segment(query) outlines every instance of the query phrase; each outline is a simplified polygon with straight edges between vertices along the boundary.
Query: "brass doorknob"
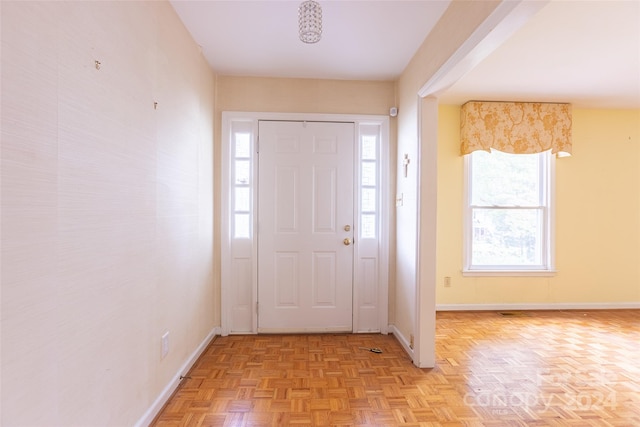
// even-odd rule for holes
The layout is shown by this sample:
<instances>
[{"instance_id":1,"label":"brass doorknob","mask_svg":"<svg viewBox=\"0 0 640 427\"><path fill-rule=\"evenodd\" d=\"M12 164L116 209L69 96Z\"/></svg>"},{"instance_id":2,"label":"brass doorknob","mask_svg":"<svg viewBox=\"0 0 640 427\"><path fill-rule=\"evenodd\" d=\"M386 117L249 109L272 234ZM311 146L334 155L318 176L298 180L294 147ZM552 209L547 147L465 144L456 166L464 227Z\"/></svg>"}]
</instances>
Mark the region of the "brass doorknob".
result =
<instances>
[{"instance_id":1,"label":"brass doorknob","mask_svg":"<svg viewBox=\"0 0 640 427\"><path fill-rule=\"evenodd\" d=\"M349 238L345 238L343 241L344 245L348 246L349 245L351 244L351 239Z\"/></svg>"}]
</instances>

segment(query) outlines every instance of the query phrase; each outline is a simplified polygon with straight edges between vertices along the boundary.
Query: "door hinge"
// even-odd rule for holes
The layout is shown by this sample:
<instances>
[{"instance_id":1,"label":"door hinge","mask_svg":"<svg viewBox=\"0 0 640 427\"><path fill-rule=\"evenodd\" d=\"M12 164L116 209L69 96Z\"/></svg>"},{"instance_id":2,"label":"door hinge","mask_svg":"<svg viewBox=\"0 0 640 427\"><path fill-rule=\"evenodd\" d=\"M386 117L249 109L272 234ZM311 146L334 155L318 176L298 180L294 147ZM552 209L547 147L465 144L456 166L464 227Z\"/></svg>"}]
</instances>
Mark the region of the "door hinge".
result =
<instances>
[{"instance_id":1,"label":"door hinge","mask_svg":"<svg viewBox=\"0 0 640 427\"><path fill-rule=\"evenodd\" d=\"M256 312L258 315L259 311L259 304L260 303L256 302Z\"/></svg>"},{"instance_id":2,"label":"door hinge","mask_svg":"<svg viewBox=\"0 0 640 427\"><path fill-rule=\"evenodd\" d=\"M259 135L256 139L256 153L259 153Z\"/></svg>"}]
</instances>

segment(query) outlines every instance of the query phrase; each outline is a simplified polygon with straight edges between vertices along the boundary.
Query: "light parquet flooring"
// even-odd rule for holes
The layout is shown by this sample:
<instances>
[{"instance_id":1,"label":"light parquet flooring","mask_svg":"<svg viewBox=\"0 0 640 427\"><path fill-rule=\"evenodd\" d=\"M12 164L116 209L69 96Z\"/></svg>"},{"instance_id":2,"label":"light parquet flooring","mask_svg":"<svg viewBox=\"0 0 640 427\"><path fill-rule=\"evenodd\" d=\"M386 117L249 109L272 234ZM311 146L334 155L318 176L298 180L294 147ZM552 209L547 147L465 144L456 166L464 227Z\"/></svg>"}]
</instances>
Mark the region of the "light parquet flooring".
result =
<instances>
[{"instance_id":1,"label":"light parquet flooring","mask_svg":"<svg viewBox=\"0 0 640 427\"><path fill-rule=\"evenodd\" d=\"M152 425L157 427L180 426L531 426L640 426L640 310L617 310L613 311L545 311L516 313L508 317L495 312L441 312L436 315L436 368L420 369L415 366L394 337L374 334L269 335L216 337ZM360 348L378 347L384 351L380 355Z\"/></svg>"}]
</instances>

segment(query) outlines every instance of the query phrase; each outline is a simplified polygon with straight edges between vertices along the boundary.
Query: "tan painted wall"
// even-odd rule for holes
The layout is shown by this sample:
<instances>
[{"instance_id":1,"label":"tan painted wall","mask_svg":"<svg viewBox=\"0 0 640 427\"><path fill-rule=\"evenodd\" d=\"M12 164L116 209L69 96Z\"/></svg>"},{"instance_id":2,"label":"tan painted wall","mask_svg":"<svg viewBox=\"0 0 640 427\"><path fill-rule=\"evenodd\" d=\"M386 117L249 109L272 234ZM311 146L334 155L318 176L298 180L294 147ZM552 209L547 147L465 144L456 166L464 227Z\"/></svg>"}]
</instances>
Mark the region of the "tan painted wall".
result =
<instances>
[{"instance_id":1,"label":"tan painted wall","mask_svg":"<svg viewBox=\"0 0 640 427\"><path fill-rule=\"evenodd\" d=\"M438 226L437 303L442 304L485 304L622 303L636 303L640 302L640 191L640 110L573 110L573 156L556 160L556 265L558 272L554 277L467 277L461 276L462 262L462 247L463 159L459 154L460 106L441 106L439 110L438 177ZM444 288L444 276L452 276L451 287Z\"/></svg>"},{"instance_id":2,"label":"tan painted wall","mask_svg":"<svg viewBox=\"0 0 640 427\"><path fill-rule=\"evenodd\" d=\"M414 243L417 235L418 216L421 210L418 195L419 190L417 173L418 167L418 140L423 144L437 144L427 134L418 135L422 119L419 115L418 93L423 86L445 63L499 4L499 1L454 1L450 5L403 72L397 84L399 114L398 119L398 156L403 157L405 153L415 162L407 177L398 173L397 178L397 194L403 194L404 205L396 210L396 232L398 243L396 262L396 287L395 326L402 335L407 338L415 333L417 286L421 286L423 298L433 301L434 283L416 283L416 275L421 267L417 261L417 248ZM426 243L434 237L429 233L423 233L421 244ZM421 194L422 203L431 203L425 194ZM424 312L433 311L429 305L422 308ZM436 272L430 271L425 276L434 276ZM433 341L425 336L423 341ZM428 134L431 129L423 129Z\"/></svg>"},{"instance_id":3,"label":"tan painted wall","mask_svg":"<svg viewBox=\"0 0 640 427\"><path fill-rule=\"evenodd\" d=\"M221 146L220 124L222 111L309 113L383 115L389 114L389 109L395 105L395 86L393 82L379 81L354 81L247 77L217 76L216 89L216 125L215 170L220 172ZM390 153L395 156L396 127L395 118L390 119ZM220 188L216 185L216 236L220 235ZM390 259L394 259L395 236L393 232L393 218L389 218L391 225L390 243L391 247ZM392 167L390 176L395 177L395 157L389 161ZM390 267L390 278L396 277L393 263ZM394 294L393 279L389 285L390 297ZM217 236L216 244L216 253L220 253L220 241ZM220 176L216 175L215 182L220 183ZM390 311L390 318L393 318L393 311ZM394 197L392 190L390 196Z\"/></svg>"},{"instance_id":4,"label":"tan painted wall","mask_svg":"<svg viewBox=\"0 0 640 427\"><path fill-rule=\"evenodd\" d=\"M359 114L384 115L389 114L389 108L395 105L395 90L393 82L379 81L356 81L246 77L218 76L217 85L216 108L218 112L229 111L279 112L302 113Z\"/></svg>"},{"instance_id":5,"label":"tan painted wall","mask_svg":"<svg viewBox=\"0 0 640 427\"><path fill-rule=\"evenodd\" d=\"M212 73L168 2L2 2L2 206L2 302L2 387L0 424L8 426L82 425L129 426L136 423L214 327L214 314L219 310L214 298L212 260L212 178L214 81ZM169 355L160 360L160 336L170 331Z\"/></svg>"}]
</instances>

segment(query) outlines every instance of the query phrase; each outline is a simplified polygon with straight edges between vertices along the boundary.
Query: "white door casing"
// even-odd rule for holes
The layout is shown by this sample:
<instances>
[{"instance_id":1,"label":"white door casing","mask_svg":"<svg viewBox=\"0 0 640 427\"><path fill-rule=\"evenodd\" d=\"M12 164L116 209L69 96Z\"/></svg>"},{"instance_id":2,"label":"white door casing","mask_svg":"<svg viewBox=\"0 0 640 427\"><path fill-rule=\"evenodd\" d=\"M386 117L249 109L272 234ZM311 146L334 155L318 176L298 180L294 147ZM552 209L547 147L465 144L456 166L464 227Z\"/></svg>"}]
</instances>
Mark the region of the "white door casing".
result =
<instances>
[{"instance_id":1,"label":"white door casing","mask_svg":"<svg viewBox=\"0 0 640 427\"><path fill-rule=\"evenodd\" d=\"M349 245L353 253L352 272L352 332L378 332L386 334L388 330L389 227L393 220L392 202L389 198L389 118L384 116L285 113L222 112L221 203L221 331L222 335L258 333L258 201L263 183L258 181L258 135L259 121L281 121L318 122L350 122L356 131L353 164L353 223L351 229L355 244ZM346 224L338 224L338 230ZM326 257L320 261L328 262Z\"/></svg>"},{"instance_id":2,"label":"white door casing","mask_svg":"<svg viewBox=\"0 0 640 427\"><path fill-rule=\"evenodd\" d=\"M353 175L354 123L271 121L259 121L258 182L258 332L293 332L352 331L352 314L354 183Z\"/></svg>"}]
</instances>

